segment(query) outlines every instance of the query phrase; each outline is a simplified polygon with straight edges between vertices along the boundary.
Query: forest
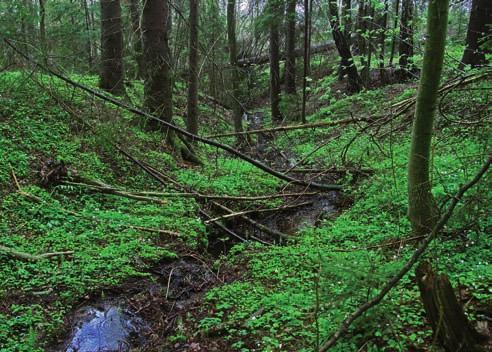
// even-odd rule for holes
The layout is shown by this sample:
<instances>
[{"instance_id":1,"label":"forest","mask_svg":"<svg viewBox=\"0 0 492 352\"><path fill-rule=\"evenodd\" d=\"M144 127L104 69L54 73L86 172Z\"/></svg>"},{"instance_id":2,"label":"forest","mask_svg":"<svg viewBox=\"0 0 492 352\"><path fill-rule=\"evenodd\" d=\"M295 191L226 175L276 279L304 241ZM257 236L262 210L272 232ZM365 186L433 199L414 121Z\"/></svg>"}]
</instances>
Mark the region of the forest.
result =
<instances>
[{"instance_id":1,"label":"forest","mask_svg":"<svg viewBox=\"0 0 492 352\"><path fill-rule=\"evenodd\" d=\"M0 352L234 352L398 352L492 352L492 185L489 169L492 162L492 0L0 0Z\"/></svg>"}]
</instances>

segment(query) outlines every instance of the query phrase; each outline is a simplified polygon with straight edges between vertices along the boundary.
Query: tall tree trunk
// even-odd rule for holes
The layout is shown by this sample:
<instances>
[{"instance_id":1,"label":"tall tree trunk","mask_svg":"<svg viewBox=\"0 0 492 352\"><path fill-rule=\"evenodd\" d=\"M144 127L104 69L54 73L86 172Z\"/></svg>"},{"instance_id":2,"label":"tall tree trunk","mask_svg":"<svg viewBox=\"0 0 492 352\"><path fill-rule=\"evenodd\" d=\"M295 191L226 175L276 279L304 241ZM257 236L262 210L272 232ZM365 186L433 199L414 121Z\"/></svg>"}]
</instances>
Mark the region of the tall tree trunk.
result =
<instances>
[{"instance_id":1,"label":"tall tree trunk","mask_svg":"<svg viewBox=\"0 0 492 352\"><path fill-rule=\"evenodd\" d=\"M235 132L242 132L242 108L239 100L239 74L237 64L237 45L235 28L236 30L235 0L228 0L227 5L227 31L228 35L229 57L232 73L232 96L231 103L233 111L233 121ZM241 142L242 138L238 136L238 142Z\"/></svg>"},{"instance_id":2,"label":"tall tree trunk","mask_svg":"<svg viewBox=\"0 0 492 352\"><path fill-rule=\"evenodd\" d=\"M365 19L366 36L364 36L364 45L367 56L366 62L361 71L361 75L362 81L367 85L370 81L370 72L372 56L373 48L373 33L375 17L375 6L370 1L366 6L366 16L369 16L369 19Z\"/></svg>"},{"instance_id":3,"label":"tall tree trunk","mask_svg":"<svg viewBox=\"0 0 492 352\"><path fill-rule=\"evenodd\" d=\"M463 55L462 62L460 65L462 69L465 64L475 67L487 64L485 53L490 53L490 49L488 50L481 48L480 47L486 37L489 39L492 34L492 0L473 0L468 27L466 39L466 47Z\"/></svg>"},{"instance_id":4,"label":"tall tree trunk","mask_svg":"<svg viewBox=\"0 0 492 352\"><path fill-rule=\"evenodd\" d=\"M167 0L146 0L144 4L142 18L142 26L145 68L144 105L147 111L157 117L168 122L172 122L173 107L172 102L172 83L171 72L170 51L168 43L168 35L166 23L168 18L168 13L169 9ZM149 120L147 124L149 128L156 130L160 129L159 123L154 120ZM172 131L165 129L168 143L172 143Z\"/></svg>"},{"instance_id":5,"label":"tall tree trunk","mask_svg":"<svg viewBox=\"0 0 492 352\"><path fill-rule=\"evenodd\" d=\"M380 51L379 62L380 78L381 84L386 84L388 81L388 76L384 66L385 62L384 60L385 52L386 40L387 20L389 8L388 0L384 0L385 5L383 14L381 14L379 23L380 29Z\"/></svg>"},{"instance_id":6,"label":"tall tree trunk","mask_svg":"<svg viewBox=\"0 0 492 352\"><path fill-rule=\"evenodd\" d=\"M137 65L136 78L143 78L143 53L142 32L140 26L140 9L139 0L129 0L128 4L130 15L131 26L132 32L132 43L134 54L135 61Z\"/></svg>"},{"instance_id":7,"label":"tall tree trunk","mask_svg":"<svg viewBox=\"0 0 492 352\"><path fill-rule=\"evenodd\" d=\"M81 3L84 13L86 37L86 47L87 63L90 71L93 65L93 58L91 34L91 21L88 4L88 0L81 0Z\"/></svg>"},{"instance_id":8,"label":"tall tree trunk","mask_svg":"<svg viewBox=\"0 0 492 352\"><path fill-rule=\"evenodd\" d=\"M391 46L391 49L389 61L389 66L392 67L393 65L393 61L396 47L397 35L393 34ZM396 0L394 17L393 30L396 33L398 26L399 12L400 0Z\"/></svg>"},{"instance_id":9,"label":"tall tree trunk","mask_svg":"<svg viewBox=\"0 0 492 352\"><path fill-rule=\"evenodd\" d=\"M121 13L120 0L101 0L101 62L100 87L105 90L114 94L120 95L124 94L124 84L123 79L124 75L123 66L123 39Z\"/></svg>"},{"instance_id":10,"label":"tall tree trunk","mask_svg":"<svg viewBox=\"0 0 492 352\"><path fill-rule=\"evenodd\" d=\"M43 59L46 63L48 61L47 57L48 53L48 48L46 36L46 0L39 0L39 10L40 8L39 14L40 18L39 27L39 34L42 52L43 54Z\"/></svg>"},{"instance_id":11,"label":"tall tree trunk","mask_svg":"<svg viewBox=\"0 0 492 352\"><path fill-rule=\"evenodd\" d=\"M286 51L285 74L285 92L288 94L296 94L296 56L295 52L296 36L295 37L296 31L295 32L296 24L296 0L287 0L286 23L287 35L286 42L287 46Z\"/></svg>"},{"instance_id":12,"label":"tall tree trunk","mask_svg":"<svg viewBox=\"0 0 492 352\"><path fill-rule=\"evenodd\" d=\"M351 0L342 0L342 22L344 29L344 31L343 31L347 41L350 45L351 41L352 25L352 15Z\"/></svg>"},{"instance_id":13,"label":"tall tree trunk","mask_svg":"<svg viewBox=\"0 0 492 352\"><path fill-rule=\"evenodd\" d=\"M270 56L270 100L272 121L279 123L282 119L279 104L280 106L280 94L281 90L280 83L280 69L279 65L280 57L280 52L279 45L280 47L279 30L279 16L281 13L280 4L280 0L269 0L269 9L270 13L269 28L269 34L270 44L269 48Z\"/></svg>"},{"instance_id":14,"label":"tall tree trunk","mask_svg":"<svg viewBox=\"0 0 492 352\"><path fill-rule=\"evenodd\" d=\"M198 43L199 9L199 0L189 0L190 13L189 22L190 29L189 46L189 83L188 87L187 120L187 129L190 133L197 134L198 132Z\"/></svg>"},{"instance_id":15,"label":"tall tree trunk","mask_svg":"<svg viewBox=\"0 0 492 352\"><path fill-rule=\"evenodd\" d=\"M309 59L310 61L309 52L309 34L310 30L309 27L310 21L309 19L310 15L309 0L304 0L304 36L303 69L303 85L302 92L303 90L302 104L302 108L301 119L303 123L306 123L306 114L307 92L307 77L309 73Z\"/></svg>"},{"instance_id":16,"label":"tall tree trunk","mask_svg":"<svg viewBox=\"0 0 492 352\"><path fill-rule=\"evenodd\" d=\"M399 57L400 74L402 79L410 77L410 73L415 69L412 62L413 52L414 52L413 47L413 0L402 0L402 10L400 26Z\"/></svg>"},{"instance_id":17,"label":"tall tree trunk","mask_svg":"<svg viewBox=\"0 0 492 352\"><path fill-rule=\"evenodd\" d=\"M415 116L413 126L411 148L408 167L408 198L409 208L408 213L412 226L413 232L417 235L427 234L434 224L436 217L435 205L431 190L430 169L430 156L434 117L442 69L447 31L448 6L449 0L431 0L429 4L427 28L427 39L425 45L423 64L417 96Z\"/></svg>"},{"instance_id":18,"label":"tall tree trunk","mask_svg":"<svg viewBox=\"0 0 492 352\"><path fill-rule=\"evenodd\" d=\"M338 9L336 0L329 0L330 18L330 24L332 28L332 34L338 51L341 58L341 62L348 77L348 89L352 92L359 92L362 88L362 81L359 75L352 56L349 45L344 34L341 30L339 22Z\"/></svg>"}]
</instances>

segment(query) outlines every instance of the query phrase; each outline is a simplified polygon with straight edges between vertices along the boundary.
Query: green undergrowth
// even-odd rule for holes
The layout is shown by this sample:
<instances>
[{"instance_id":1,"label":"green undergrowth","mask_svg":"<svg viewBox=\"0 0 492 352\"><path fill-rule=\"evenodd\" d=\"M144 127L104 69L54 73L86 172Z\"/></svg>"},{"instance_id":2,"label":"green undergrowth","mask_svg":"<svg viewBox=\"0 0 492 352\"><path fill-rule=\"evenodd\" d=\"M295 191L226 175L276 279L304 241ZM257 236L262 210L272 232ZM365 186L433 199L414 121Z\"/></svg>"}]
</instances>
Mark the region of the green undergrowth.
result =
<instances>
[{"instance_id":1,"label":"green undergrowth","mask_svg":"<svg viewBox=\"0 0 492 352\"><path fill-rule=\"evenodd\" d=\"M159 184L119 153L114 145L119 145L136 157L171 175L188 187L207 193L230 194L262 194L277 186L278 182L248 164L231 159L221 152L212 160L205 156L216 151L206 147L196 149L205 162L203 168L193 167L173 158L162 141L162 133L145 131L142 121L126 112L100 103L56 79L35 73L5 72L0 75L0 245L35 255L50 252L74 251L71 255L31 262L23 261L0 252L0 301L0 351L41 351L58 333L61 325L74 306L88 295L101 293L107 288L116 287L132 277L147 276L148 269L162 259L178 257L176 249L184 246L191 249L207 247L206 229L198 215L198 205L193 198L164 198L164 204L138 201L112 195L93 193L81 187L63 184L42 186L39 170L50 162L64 162L71 175L99 181L128 190L177 192L173 187ZM134 102L141 96L141 84L137 82L127 91ZM96 77L74 75L73 79L92 86L98 85ZM141 231L138 227L169 230L179 234L177 238L155 232ZM207 118L213 118L212 109L204 104L201 109ZM183 99L178 94L176 99L178 115ZM17 189L14 174L22 190ZM183 124L177 115L177 124Z\"/></svg>"},{"instance_id":2,"label":"green undergrowth","mask_svg":"<svg viewBox=\"0 0 492 352\"><path fill-rule=\"evenodd\" d=\"M227 260L247 269L244 279L212 290L207 296L210 306L208 316L199 322L201 333L210 334L220 330L236 351L312 351L336 330L343 319L360 304L376 294L378 290L403 264L413 252L416 242L411 240L410 224L406 217L406 170L410 141L410 132L406 120L396 119L378 131L360 134L356 125L330 129L298 130L278 137L277 142L282 149L292 151L300 158L322 143L327 145L308 158L305 167L360 167L373 170L371 176L363 177L348 173L344 178L345 193L353 199L353 205L338 216L324 220L318 228L307 228L285 246L265 247L259 245L252 248L241 245L235 247ZM492 255L490 208L492 199L490 178L484 178L478 185L468 192L444 230L427 251L426 257L436 269L448 274L454 287L460 287L468 296L467 312L472 320L484 318L477 313L477 306L486 306L492 299L490 287L492 276L490 259ZM458 91L451 93L446 100L450 111L446 118L438 117L433 153L433 191L441 211L445 211L449 200L459 187L474 176L490 152L490 128L484 122L491 112L489 101L490 82L483 81L473 85L468 92ZM363 345L365 351L394 351L427 350L432 343L432 332L426 322L412 270L380 304L354 323L345 337L334 347L333 351L358 351ZM351 117L381 116L389 104L411 97L415 92L414 84L397 84L339 99L330 99L329 86L334 80L326 79L314 84L320 94L326 93L327 105L308 118L310 122L327 121ZM465 119L479 121L479 127L458 123ZM396 127L398 131L384 136L384 132ZM469 114L460 112L465 105ZM472 114L482 109L478 116Z\"/></svg>"}]
</instances>

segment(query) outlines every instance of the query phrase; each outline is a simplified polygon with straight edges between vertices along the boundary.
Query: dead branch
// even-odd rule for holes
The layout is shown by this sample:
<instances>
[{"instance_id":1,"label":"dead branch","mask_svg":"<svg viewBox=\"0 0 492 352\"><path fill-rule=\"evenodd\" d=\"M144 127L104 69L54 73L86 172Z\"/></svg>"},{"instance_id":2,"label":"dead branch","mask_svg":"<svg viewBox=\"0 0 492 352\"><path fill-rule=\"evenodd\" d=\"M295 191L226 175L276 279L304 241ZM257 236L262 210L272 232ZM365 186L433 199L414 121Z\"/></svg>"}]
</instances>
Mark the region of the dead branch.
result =
<instances>
[{"instance_id":1,"label":"dead branch","mask_svg":"<svg viewBox=\"0 0 492 352\"><path fill-rule=\"evenodd\" d=\"M129 105L115 98L83 84L77 82L36 61L20 50L8 39L4 37L4 42L18 54L26 60L42 70L47 72L74 87L82 90L91 95L144 118L154 120L166 127L187 138L191 141L195 141L216 147L236 156L269 174L277 178L294 184L301 185L324 190L341 190L341 185L324 184L313 182L307 182L291 177L273 169L262 162L252 158L236 149L228 145L220 143L216 141L190 133L184 129L177 126L171 123L158 118L135 107Z\"/></svg>"},{"instance_id":2,"label":"dead branch","mask_svg":"<svg viewBox=\"0 0 492 352\"><path fill-rule=\"evenodd\" d=\"M205 224L207 224L218 221L249 214L256 213L273 212L282 211L295 208L301 207L303 206L313 204L311 203L313 202L309 201L308 202L304 202L296 204L291 205L287 205L273 208L260 209L256 209L248 210L232 213L214 218L205 221Z\"/></svg>"},{"instance_id":3,"label":"dead branch","mask_svg":"<svg viewBox=\"0 0 492 352\"><path fill-rule=\"evenodd\" d=\"M488 170L492 161L492 155L490 155L485 163L473 179L461 187L452 199L447 211L442 215L437 223L421 243L410 258L405 264L383 287L375 297L364 303L344 320L334 334L319 348L319 352L324 352L333 346L348 329L353 322L367 311L381 302L388 292L395 287L398 283L421 257L428 247L445 225L451 216L456 206L463 196L465 192L475 185Z\"/></svg>"},{"instance_id":4,"label":"dead branch","mask_svg":"<svg viewBox=\"0 0 492 352\"><path fill-rule=\"evenodd\" d=\"M210 138L229 137L241 135L248 135L264 133L268 133L294 130L316 128L320 128L337 126L344 125L352 123L361 122L372 122L374 119L364 118L355 119L351 118L341 120L333 121L328 121L308 124L283 126L271 128L264 129L252 130L240 132L236 132L226 133L220 134L210 135L204 138Z\"/></svg>"},{"instance_id":5,"label":"dead branch","mask_svg":"<svg viewBox=\"0 0 492 352\"><path fill-rule=\"evenodd\" d=\"M6 246L0 245L0 252L21 260L36 261L53 257L60 256L66 256L73 255L75 251L52 252L45 253L37 255L30 254L25 252L18 251L12 248Z\"/></svg>"}]
</instances>

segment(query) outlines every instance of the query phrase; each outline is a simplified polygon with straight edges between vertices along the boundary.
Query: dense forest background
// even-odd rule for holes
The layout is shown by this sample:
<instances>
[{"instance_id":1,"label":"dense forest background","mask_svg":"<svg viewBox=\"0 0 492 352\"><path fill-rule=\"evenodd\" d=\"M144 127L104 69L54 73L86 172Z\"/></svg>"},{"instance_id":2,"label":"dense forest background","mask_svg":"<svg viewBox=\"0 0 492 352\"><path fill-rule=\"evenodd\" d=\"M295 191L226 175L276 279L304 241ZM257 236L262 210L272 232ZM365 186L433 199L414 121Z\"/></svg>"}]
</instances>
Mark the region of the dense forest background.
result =
<instances>
[{"instance_id":1,"label":"dense forest background","mask_svg":"<svg viewBox=\"0 0 492 352\"><path fill-rule=\"evenodd\" d=\"M492 0L4 0L0 6L0 351L447 351L492 351L491 183L487 173L491 162Z\"/></svg>"}]
</instances>

